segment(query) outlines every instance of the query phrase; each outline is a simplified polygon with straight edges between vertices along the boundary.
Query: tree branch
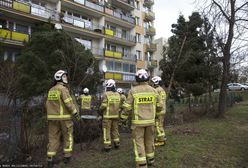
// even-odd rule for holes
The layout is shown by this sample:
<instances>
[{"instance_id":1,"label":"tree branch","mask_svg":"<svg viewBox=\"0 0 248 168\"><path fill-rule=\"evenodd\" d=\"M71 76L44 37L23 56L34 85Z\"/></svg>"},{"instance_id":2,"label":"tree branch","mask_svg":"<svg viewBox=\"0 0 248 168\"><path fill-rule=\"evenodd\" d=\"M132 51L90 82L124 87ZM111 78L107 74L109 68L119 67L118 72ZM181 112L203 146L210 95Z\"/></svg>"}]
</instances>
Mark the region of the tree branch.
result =
<instances>
[{"instance_id":1,"label":"tree branch","mask_svg":"<svg viewBox=\"0 0 248 168\"><path fill-rule=\"evenodd\" d=\"M248 6L248 2L245 3L239 7L235 10L235 13L241 9L246 5Z\"/></svg>"},{"instance_id":2,"label":"tree branch","mask_svg":"<svg viewBox=\"0 0 248 168\"><path fill-rule=\"evenodd\" d=\"M230 19L223 9L220 4L219 4L214 0L213 1L213 3L218 7L225 18L230 22L231 20Z\"/></svg>"}]
</instances>

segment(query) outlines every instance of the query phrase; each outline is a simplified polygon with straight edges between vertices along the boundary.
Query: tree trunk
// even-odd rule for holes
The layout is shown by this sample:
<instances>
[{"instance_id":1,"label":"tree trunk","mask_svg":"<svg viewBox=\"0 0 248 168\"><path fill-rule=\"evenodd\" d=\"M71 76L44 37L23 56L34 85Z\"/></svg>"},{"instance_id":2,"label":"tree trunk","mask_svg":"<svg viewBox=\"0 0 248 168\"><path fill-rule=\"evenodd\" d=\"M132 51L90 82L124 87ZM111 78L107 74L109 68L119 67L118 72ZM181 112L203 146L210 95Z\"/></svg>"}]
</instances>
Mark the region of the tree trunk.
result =
<instances>
[{"instance_id":1,"label":"tree trunk","mask_svg":"<svg viewBox=\"0 0 248 168\"><path fill-rule=\"evenodd\" d=\"M232 43L234 35L235 16L236 11L235 10L235 5L236 1L234 0L230 0L230 17L223 12L225 11L221 10L222 13L223 13L227 20L229 25L227 41L222 50L223 54L223 74L222 78L221 87L219 98L219 101L218 112L216 115L217 118L223 118L225 113L226 107L226 103L227 93L226 86L228 81L230 69L230 65L231 51ZM221 7L214 1L220 8L221 9Z\"/></svg>"},{"instance_id":2,"label":"tree trunk","mask_svg":"<svg viewBox=\"0 0 248 168\"><path fill-rule=\"evenodd\" d=\"M226 107L226 102L227 94L226 85L228 80L228 76L230 64L229 63L225 63L225 64L229 64L229 65L224 66L223 70L223 74L221 84L220 93L219 98L218 111L216 115L216 118L223 118L225 113Z\"/></svg>"}]
</instances>

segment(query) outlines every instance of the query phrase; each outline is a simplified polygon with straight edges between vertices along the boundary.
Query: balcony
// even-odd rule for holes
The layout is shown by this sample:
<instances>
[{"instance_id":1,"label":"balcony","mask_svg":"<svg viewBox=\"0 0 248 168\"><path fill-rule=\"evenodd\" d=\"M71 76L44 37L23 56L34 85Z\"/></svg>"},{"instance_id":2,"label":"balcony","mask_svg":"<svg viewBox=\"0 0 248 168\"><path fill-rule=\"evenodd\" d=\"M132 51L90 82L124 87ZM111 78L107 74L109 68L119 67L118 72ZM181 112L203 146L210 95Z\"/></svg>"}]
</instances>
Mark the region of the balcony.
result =
<instances>
[{"instance_id":1,"label":"balcony","mask_svg":"<svg viewBox=\"0 0 248 168\"><path fill-rule=\"evenodd\" d=\"M104 53L105 57L110 57L118 59L121 59L122 57L122 53L120 52L113 51L109 50L105 50Z\"/></svg>"},{"instance_id":2,"label":"balcony","mask_svg":"<svg viewBox=\"0 0 248 168\"><path fill-rule=\"evenodd\" d=\"M95 10L99 11L100 12L104 12L104 7L92 2L86 0L85 2L85 6L86 6Z\"/></svg>"},{"instance_id":3,"label":"balcony","mask_svg":"<svg viewBox=\"0 0 248 168\"><path fill-rule=\"evenodd\" d=\"M113 5L122 9L124 9L130 11L134 10L135 9L134 2L133 0L112 0L112 5Z\"/></svg>"},{"instance_id":4,"label":"balcony","mask_svg":"<svg viewBox=\"0 0 248 168\"><path fill-rule=\"evenodd\" d=\"M151 44L146 44L146 50L149 52L155 52L157 49L157 45L153 43L149 43Z\"/></svg>"},{"instance_id":5,"label":"balcony","mask_svg":"<svg viewBox=\"0 0 248 168\"><path fill-rule=\"evenodd\" d=\"M104 34L108 36L109 37L115 37L114 41L112 42L117 42L115 41L119 39L123 40L128 41L134 43L135 43L135 36L131 35L128 33L124 33L120 31L114 31L110 29L105 28L104 30ZM130 46L130 44L124 43L121 44ZM117 37L118 39L116 39ZM131 46L133 46L132 44Z\"/></svg>"},{"instance_id":6,"label":"balcony","mask_svg":"<svg viewBox=\"0 0 248 168\"><path fill-rule=\"evenodd\" d=\"M107 79L112 79L116 80L129 82L134 81L135 81L135 74L131 73L127 73L123 72L119 73L113 72L108 72L104 74L106 80Z\"/></svg>"},{"instance_id":7,"label":"balcony","mask_svg":"<svg viewBox=\"0 0 248 168\"><path fill-rule=\"evenodd\" d=\"M123 60L137 61L136 60L136 55L135 54L127 53L125 53L127 54L123 53L123 58L122 56Z\"/></svg>"},{"instance_id":8,"label":"balcony","mask_svg":"<svg viewBox=\"0 0 248 168\"><path fill-rule=\"evenodd\" d=\"M123 74L123 76L122 80L125 81L135 81L135 74Z\"/></svg>"},{"instance_id":9,"label":"balcony","mask_svg":"<svg viewBox=\"0 0 248 168\"><path fill-rule=\"evenodd\" d=\"M106 73L105 74L105 79L111 79L118 80L122 80L122 74L118 73L112 73L108 72Z\"/></svg>"},{"instance_id":10,"label":"balcony","mask_svg":"<svg viewBox=\"0 0 248 168\"><path fill-rule=\"evenodd\" d=\"M75 17L71 16L66 14L62 19L62 22L73 25L75 27L81 28L87 30L91 31L95 33L102 34L103 28L104 27L97 24L94 24L91 22L90 21Z\"/></svg>"},{"instance_id":11,"label":"balcony","mask_svg":"<svg viewBox=\"0 0 248 168\"><path fill-rule=\"evenodd\" d=\"M154 5L154 0L144 0L144 6L149 6L149 7L153 5Z\"/></svg>"},{"instance_id":12,"label":"balcony","mask_svg":"<svg viewBox=\"0 0 248 168\"><path fill-rule=\"evenodd\" d=\"M0 29L0 38L2 42L3 40L3 43L7 43L19 45L23 45L24 40L26 42L30 41L29 40L29 35L27 34L16 32L4 29Z\"/></svg>"},{"instance_id":13,"label":"balcony","mask_svg":"<svg viewBox=\"0 0 248 168\"><path fill-rule=\"evenodd\" d=\"M153 67L157 67L158 65L158 61L156 60L151 60L151 64L149 64Z\"/></svg>"},{"instance_id":14,"label":"balcony","mask_svg":"<svg viewBox=\"0 0 248 168\"><path fill-rule=\"evenodd\" d=\"M105 7L105 13L119 19L129 23L133 25L135 24L135 19L133 17L126 15L125 15L122 13L112 10L111 8ZM107 21L113 22L111 18ZM125 24L124 26L126 26Z\"/></svg>"},{"instance_id":15,"label":"balcony","mask_svg":"<svg viewBox=\"0 0 248 168\"><path fill-rule=\"evenodd\" d=\"M146 35L151 36L157 35L156 34L156 29L154 27L150 27L146 29L145 30Z\"/></svg>"},{"instance_id":16,"label":"balcony","mask_svg":"<svg viewBox=\"0 0 248 168\"><path fill-rule=\"evenodd\" d=\"M145 18L144 16L145 21L153 21L155 18L155 13L152 11L145 11Z\"/></svg>"},{"instance_id":17,"label":"balcony","mask_svg":"<svg viewBox=\"0 0 248 168\"><path fill-rule=\"evenodd\" d=\"M51 18L50 19L54 20L59 21L60 18L58 13L54 10L50 10L45 8L45 7L34 4L31 4L31 14L37 16L42 17L47 19Z\"/></svg>"},{"instance_id":18,"label":"balcony","mask_svg":"<svg viewBox=\"0 0 248 168\"><path fill-rule=\"evenodd\" d=\"M19 11L24 14L26 14L36 16L43 18L48 19L59 21L59 15L55 10L51 10L39 5L31 3L20 2L16 1L8 0L0 0L0 6L6 8L10 8L14 10ZM46 19L45 21L47 21ZM9 10L8 11L9 13Z\"/></svg>"}]
</instances>

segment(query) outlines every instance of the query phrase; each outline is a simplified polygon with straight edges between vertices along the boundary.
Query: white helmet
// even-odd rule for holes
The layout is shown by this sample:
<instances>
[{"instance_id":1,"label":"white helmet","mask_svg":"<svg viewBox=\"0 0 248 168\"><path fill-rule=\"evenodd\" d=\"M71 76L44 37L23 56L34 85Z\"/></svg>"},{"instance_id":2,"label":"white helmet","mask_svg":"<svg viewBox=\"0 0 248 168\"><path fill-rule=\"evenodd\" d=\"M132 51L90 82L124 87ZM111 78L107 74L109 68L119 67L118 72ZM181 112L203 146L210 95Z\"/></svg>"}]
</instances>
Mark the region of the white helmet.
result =
<instances>
[{"instance_id":1,"label":"white helmet","mask_svg":"<svg viewBox=\"0 0 248 168\"><path fill-rule=\"evenodd\" d=\"M118 88L117 91L118 93L123 94L123 89L122 88Z\"/></svg>"},{"instance_id":2,"label":"white helmet","mask_svg":"<svg viewBox=\"0 0 248 168\"><path fill-rule=\"evenodd\" d=\"M83 93L88 94L89 93L89 89L88 88L84 88L83 91Z\"/></svg>"},{"instance_id":3,"label":"white helmet","mask_svg":"<svg viewBox=\"0 0 248 168\"><path fill-rule=\"evenodd\" d=\"M162 82L162 81L161 77L157 76L155 76L151 79L153 83L153 84L158 85Z\"/></svg>"},{"instance_id":4,"label":"white helmet","mask_svg":"<svg viewBox=\"0 0 248 168\"><path fill-rule=\"evenodd\" d=\"M115 82L113 79L109 79L106 83L106 87L112 88L110 87L116 87Z\"/></svg>"},{"instance_id":5,"label":"white helmet","mask_svg":"<svg viewBox=\"0 0 248 168\"><path fill-rule=\"evenodd\" d=\"M135 77L137 82L145 82L149 80L149 75L146 70L142 69L141 69L137 71Z\"/></svg>"},{"instance_id":6,"label":"white helmet","mask_svg":"<svg viewBox=\"0 0 248 168\"><path fill-rule=\"evenodd\" d=\"M54 74L54 78L57 82L60 81L66 84L68 83L68 82L67 78L65 78L64 76L63 78L63 75L66 75L66 77L68 77L67 76L67 72L63 70L59 70Z\"/></svg>"}]
</instances>

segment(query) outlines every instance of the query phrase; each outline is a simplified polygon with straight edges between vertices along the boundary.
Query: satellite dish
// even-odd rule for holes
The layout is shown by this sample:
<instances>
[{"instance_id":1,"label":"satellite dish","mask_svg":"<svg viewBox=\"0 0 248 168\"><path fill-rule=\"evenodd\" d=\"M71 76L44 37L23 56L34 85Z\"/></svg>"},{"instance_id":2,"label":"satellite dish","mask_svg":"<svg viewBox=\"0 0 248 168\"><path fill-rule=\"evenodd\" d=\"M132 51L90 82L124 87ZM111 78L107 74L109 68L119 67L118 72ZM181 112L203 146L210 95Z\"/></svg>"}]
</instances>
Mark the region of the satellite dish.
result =
<instances>
[{"instance_id":1,"label":"satellite dish","mask_svg":"<svg viewBox=\"0 0 248 168\"><path fill-rule=\"evenodd\" d=\"M104 73L107 72L107 66L104 64L102 67L102 69Z\"/></svg>"},{"instance_id":2,"label":"satellite dish","mask_svg":"<svg viewBox=\"0 0 248 168\"><path fill-rule=\"evenodd\" d=\"M55 27L56 30L62 30L62 25L58 23L56 23L54 27Z\"/></svg>"},{"instance_id":3,"label":"satellite dish","mask_svg":"<svg viewBox=\"0 0 248 168\"><path fill-rule=\"evenodd\" d=\"M105 72L103 73L107 72L107 67L104 62L103 60L99 65L99 68L100 72Z\"/></svg>"}]
</instances>

